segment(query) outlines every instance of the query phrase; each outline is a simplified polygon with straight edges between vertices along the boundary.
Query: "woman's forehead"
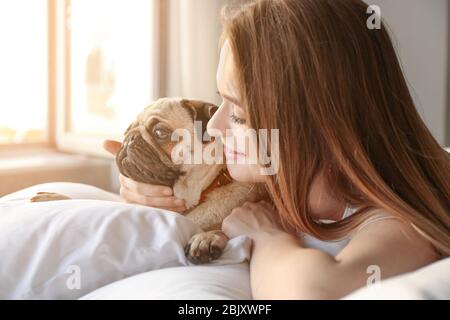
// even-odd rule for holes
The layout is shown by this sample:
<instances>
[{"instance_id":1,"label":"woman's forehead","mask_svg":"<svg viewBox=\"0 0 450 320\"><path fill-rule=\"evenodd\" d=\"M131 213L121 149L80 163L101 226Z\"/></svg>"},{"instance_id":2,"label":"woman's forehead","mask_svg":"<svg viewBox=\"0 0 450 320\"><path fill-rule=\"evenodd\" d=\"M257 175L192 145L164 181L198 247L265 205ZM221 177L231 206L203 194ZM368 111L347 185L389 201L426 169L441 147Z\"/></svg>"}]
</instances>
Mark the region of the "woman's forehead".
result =
<instances>
[{"instance_id":1,"label":"woman's forehead","mask_svg":"<svg viewBox=\"0 0 450 320\"><path fill-rule=\"evenodd\" d=\"M235 77L235 66L232 52L228 40L226 40L223 45L221 49L220 57L217 72L216 79L218 88L220 92L233 97L239 98L239 93L237 89L237 85Z\"/></svg>"}]
</instances>

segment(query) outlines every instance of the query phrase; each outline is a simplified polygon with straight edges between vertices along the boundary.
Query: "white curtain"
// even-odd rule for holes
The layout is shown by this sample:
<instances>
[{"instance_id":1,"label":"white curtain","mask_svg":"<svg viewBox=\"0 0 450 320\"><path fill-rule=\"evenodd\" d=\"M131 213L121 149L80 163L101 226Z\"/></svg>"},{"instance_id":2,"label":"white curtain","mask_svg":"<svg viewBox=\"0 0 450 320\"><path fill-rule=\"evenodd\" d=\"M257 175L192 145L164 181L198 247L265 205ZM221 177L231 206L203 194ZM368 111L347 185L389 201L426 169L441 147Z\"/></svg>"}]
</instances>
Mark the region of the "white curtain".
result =
<instances>
[{"instance_id":1,"label":"white curtain","mask_svg":"<svg viewBox=\"0 0 450 320\"><path fill-rule=\"evenodd\" d=\"M220 22L220 11L226 0L166 0L167 17L165 34L167 43L165 53L165 68L163 68L165 81L163 93L166 96L178 96L205 100L210 102L217 103L219 99L216 93L217 89L216 82L216 70L220 54L219 41L222 29Z\"/></svg>"}]
</instances>

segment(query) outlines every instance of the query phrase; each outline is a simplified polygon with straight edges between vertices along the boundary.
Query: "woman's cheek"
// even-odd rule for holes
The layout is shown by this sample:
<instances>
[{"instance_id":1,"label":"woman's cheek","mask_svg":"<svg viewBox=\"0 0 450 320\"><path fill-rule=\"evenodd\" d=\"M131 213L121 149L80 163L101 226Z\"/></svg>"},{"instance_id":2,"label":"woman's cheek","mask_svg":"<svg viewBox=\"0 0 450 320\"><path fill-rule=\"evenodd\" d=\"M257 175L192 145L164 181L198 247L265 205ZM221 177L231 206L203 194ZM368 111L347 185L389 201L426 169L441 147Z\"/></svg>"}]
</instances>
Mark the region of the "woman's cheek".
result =
<instances>
[{"instance_id":1,"label":"woman's cheek","mask_svg":"<svg viewBox=\"0 0 450 320\"><path fill-rule=\"evenodd\" d=\"M233 179L240 182L245 182L252 183L265 181L260 172L260 167L258 164L258 150L256 144L256 135L255 130L246 128L241 125L231 124L225 143L227 146L233 146L235 151L244 154L235 156L231 155L226 156L228 170Z\"/></svg>"}]
</instances>

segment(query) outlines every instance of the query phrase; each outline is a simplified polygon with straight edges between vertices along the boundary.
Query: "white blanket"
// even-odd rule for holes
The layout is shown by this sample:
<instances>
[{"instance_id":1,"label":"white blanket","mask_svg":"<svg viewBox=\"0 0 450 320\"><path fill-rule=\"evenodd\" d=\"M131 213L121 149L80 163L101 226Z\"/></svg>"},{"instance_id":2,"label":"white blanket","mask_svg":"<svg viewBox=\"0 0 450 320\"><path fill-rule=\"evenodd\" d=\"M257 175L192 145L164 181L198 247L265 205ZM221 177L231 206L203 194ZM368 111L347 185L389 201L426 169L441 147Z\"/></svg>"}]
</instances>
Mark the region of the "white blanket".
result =
<instances>
[{"instance_id":1,"label":"white blanket","mask_svg":"<svg viewBox=\"0 0 450 320\"><path fill-rule=\"evenodd\" d=\"M121 203L118 196L90 186L70 183L54 183L31 187L0 199L0 298L5 299L224 299L251 299L248 262L251 241L245 237L239 237L230 241L222 258L212 264L204 266L192 266L185 257L183 248L192 235L200 231L199 227L181 215L172 212L136 205ZM379 285L363 288L350 295L345 299L450 299L450 257L417 271L382 281ZM58 192L76 199L44 203L30 203L29 199L38 191Z\"/></svg>"},{"instance_id":2,"label":"white blanket","mask_svg":"<svg viewBox=\"0 0 450 320\"><path fill-rule=\"evenodd\" d=\"M118 202L118 197L93 187L75 184L45 184L26 189L0 199L0 299L71 299L80 297L110 283L148 271L172 267L193 265L185 258L184 247L193 235L202 230L193 222L179 214L163 210ZM251 241L246 237L238 237L229 242L221 258L210 265L230 265L244 263L248 257ZM38 191L57 192L70 196L73 200L33 203L28 200Z\"/></svg>"}]
</instances>

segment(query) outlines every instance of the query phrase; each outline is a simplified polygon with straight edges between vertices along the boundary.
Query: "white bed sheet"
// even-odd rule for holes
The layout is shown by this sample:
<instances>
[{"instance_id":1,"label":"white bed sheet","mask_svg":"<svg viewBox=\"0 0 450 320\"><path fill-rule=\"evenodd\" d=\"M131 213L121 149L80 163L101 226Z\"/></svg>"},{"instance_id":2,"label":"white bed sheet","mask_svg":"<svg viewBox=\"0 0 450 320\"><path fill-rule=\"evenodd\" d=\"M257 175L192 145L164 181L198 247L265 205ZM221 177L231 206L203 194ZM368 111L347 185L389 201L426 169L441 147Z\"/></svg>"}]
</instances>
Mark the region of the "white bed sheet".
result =
<instances>
[{"instance_id":1,"label":"white bed sheet","mask_svg":"<svg viewBox=\"0 0 450 320\"><path fill-rule=\"evenodd\" d=\"M218 266L189 266L161 269L140 274L111 284L101 288L81 298L84 300L114 300L118 299L123 300L248 300L252 299L249 276L249 268L248 263L237 264Z\"/></svg>"},{"instance_id":2,"label":"white bed sheet","mask_svg":"<svg viewBox=\"0 0 450 320\"><path fill-rule=\"evenodd\" d=\"M122 204L118 196L90 186L67 183L57 183L37 186L0 198L0 286L0 297L8 299L22 298L31 299L235 299L252 299L247 259L250 245L248 239L243 238L231 241L224 257L214 265L190 266L181 254L185 243L193 233L198 232L198 228L184 218L172 213L145 207ZM343 299L450 299L450 257L422 269L383 281L378 285L359 289ZM90 273L90 278L81 291L60 290L68 278L64 268L73 263L83 264ZM37 191L50 191L62 193L77 199L92 199L88 200L75 200L36 205L44 216L36 213L25 202ZM102 248L103 259L79 251L88 237L93 248ZM68 221L87 228L86 238L76 237L71 240L70 233L74 230L66 226ZM161 264L156 255L134 250L136 244L153 248L167 259L167 264ZM155 242L152 238L145 237L145 233L155 228L154 219L159 222L164 234ZM120 232L119 246L114 237L105 237L105 233L114 231L117 226ZM104 227L97 230L103 234L96 237L95 221ZM30 232L35 234L34 240L24 241ZM59 218L45 220L53 214ZM79 209L79 213L73 212L73 206ZM59 278L59 282L44 281ZM65 258L54 258L61 253ZM127 234L133 242L130 247ZM65 203L70 205L67 209L63 208ZM168 241L166 247L161 241ZM104 268L98 263L106 263ZM48 226L55 228L50 232ZM37 232L42 227L42 233Z\"/></svg>"},{"instance_id":3,"label":"white bed sheet","mask_svg":"<svg viewBox=\"0 0 450 320\"><path fill-rule=\"evenodd\" d=\"M76 299L110 283L152 270L193 265L187 259L184 253L184 247L192 236L202 230L194 222L179 214L164 210L137 205L128 204L116 201L118 197L93 187L84 185L59 183L41 185L26 189L0 199L0 299ZM210 265L230 265L242 263L248 259L251 242L249 238L242 236L230 240L221 257ZM58 192L70 196L71 200L33 203L29 201L36 191Z\"/></svg>"}]
</instances>

